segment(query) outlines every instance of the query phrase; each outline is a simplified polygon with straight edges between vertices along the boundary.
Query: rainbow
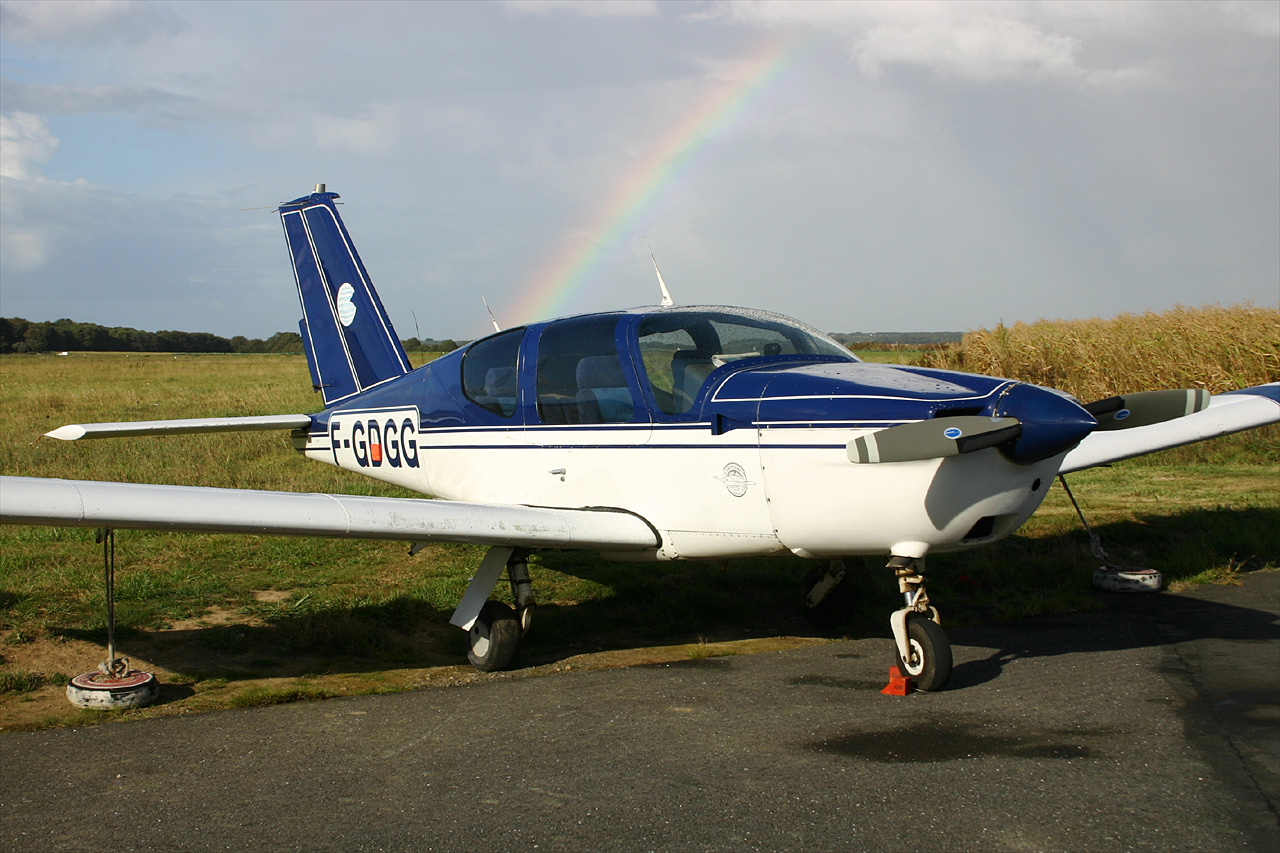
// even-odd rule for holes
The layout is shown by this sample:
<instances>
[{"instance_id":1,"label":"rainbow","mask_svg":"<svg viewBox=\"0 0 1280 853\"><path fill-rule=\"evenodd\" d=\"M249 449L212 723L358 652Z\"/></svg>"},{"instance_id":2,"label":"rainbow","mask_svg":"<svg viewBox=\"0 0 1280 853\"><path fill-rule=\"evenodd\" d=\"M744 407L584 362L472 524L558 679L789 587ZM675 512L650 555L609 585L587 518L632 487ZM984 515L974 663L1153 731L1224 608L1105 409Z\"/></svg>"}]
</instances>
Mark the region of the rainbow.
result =
<instances>
[{"instance_id":1,"label":"rainbow","mask_svg":"<svg viewBox=\"0 0 1280 853\"><path fill-rule=\"evenodd\" d=\"M610 193L604 206L583 226L574 229L559 251L534 275L523 291L524 297L505 319L515 325L561 315L595 279L610 259L640 236L639 228L649 222L654 211L718 144L725 140L734 123L780 81L812 41L771 44L755 58L745 78L731 86L716 87L665 134Z\"/></svg>"}]
</instances>

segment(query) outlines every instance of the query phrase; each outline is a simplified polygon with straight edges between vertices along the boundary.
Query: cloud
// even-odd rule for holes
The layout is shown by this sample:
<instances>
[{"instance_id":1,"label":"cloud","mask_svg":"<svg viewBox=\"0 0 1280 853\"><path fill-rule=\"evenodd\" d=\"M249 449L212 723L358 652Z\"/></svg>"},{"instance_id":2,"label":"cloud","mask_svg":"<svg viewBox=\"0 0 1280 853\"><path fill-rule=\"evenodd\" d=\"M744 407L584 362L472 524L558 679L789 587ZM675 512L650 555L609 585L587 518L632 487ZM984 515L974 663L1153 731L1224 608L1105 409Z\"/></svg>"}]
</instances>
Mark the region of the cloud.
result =
<instances>
[{"instance_id":1,"label":"cloud","mask_svg":"<svg viewBox=\"0 0 1280 853\"><path fill-rule=\"evenodd\" d=\"M636 4L593 13L594 6L399 3L329 4L320 16L312 4L157 3L189 22L174 36L78 42L28 22L4 33L3 287L6 306L37 318L117 318L125 326L190 328L192 316L230 333L266 334L293 325L290 279L273 214L235 211L299 195L321 180L345 196L349 223L393 317L403 325L414 307L427 335L483 334L488 318L474 294L485 293L504 323L539 270L580 235L673 134L749 76L770 44L804 44L781 74L712 135L713 144L646 215L664 275L682 300L755 302L850 329L858 323L980 324L1074 311L1096 313L1206 298L1265 297L1275 289L1277 70L1274 13L1214 3L967 3L828 3ZM654 291L647 253L638 237L582 290L594 309ZM1123 246L1184 247L1158 270ZM864 292L901 292L899 301L854 298Z\"/></svg>"},{"instance_id":2,"label":"cloud","mask_svg":"<svg viewBox=\"0 0 1280 853\"><path fill-rule=\"evenodd\" d=\"M44 266L48 257L48 243L46 234L37 230L21 229L23 230L0 230L0 248L6 257L6 266L11 266L15 271L28 272L38 270Z\"/></svg>"},{"instance_id":3,"label":"cloud","mask_svg":"<svg viewBox=\"0 0 1280 853\"><path fill-rule=\"evenodd\" d=\"M34 84L16 80L4 79L4 96L7 105L18 110L48 114L125 113L137 115L157 124L169 126L208 117L209 104L149 86L115 85L72 85Z\"/></svg>"},{"instance_id":4,"label":"cloud","mask_svg":"<svg viewBox=\"0 0 1280 853\"><path fill-rule=\"evenodd\" d=\"M1259 37L1270 38L1280 37L1280 4L1275 3L1259 2L1255 0L1224 0L1213 5L1229 24L1243 31Z\"/></svg>"},{"instance_id":5,"label":"cloud","mask_svg":"<svg viewBox=\"0 0 1280 853\"><path fill-rule=\"evenodd\" d=\"M25 181L3 178L0 207L5 227L0 232L0 280L4 281L0 314L38 320L61 317L148 329L175 328L264 336L296 324L279 232L269 211L240 211L223 197L188 194L159 200L86 182Z\"/></svg>"},{"instance_id":6,"label":"cloud","mask_svg":"<svg viewBox=\"0 0 1280 853\"><path fill-rule=\"evenodd\" d=\"M758 0L754 2L718 2L700 15L771 29L818 29L843 37L855 65L867 76L877 78L893 65L927 68L940 78L976 82L1060 80L1112 85L1145 82L1150 76L1142 66L1129 64L1111 68L1087 66L1081 58L1096 39L1123 38L1132 41L1146 38L1157 7L1144 3L1015 3L978 0L963 3L922 0L918 2L808 2L804 0Z\"/></svg>"},{"instance_id":7,"label":"cloud","mask_svg":"<svg viewBox=\"0 0 1280 853\"><path fill-rule=\"evenodd\" d=\"M878 76L885 65L902 64L930 67L941 75L979 82L1007 79L1076 76L1080 71L1075 58L1081 42L1073 37L1043 32L1021 21L984 17L967 20L921 20L905 24L888 24L869 28L853 44L853 55L860 69L872 76Z\"/></svg>"},{"instance_id":8,"label":"cloud","mask_svg":"<svg viewBox=\"0 0 1280 853\"><path fill-rule=\"evenodd\" d=\"M392 150L397 140L397 111L389 105L372 105L359 115L342 117L323 115L313 117L314 142L321 150L373 156L385 155Z\"/></svg>"},{"instance_id":9,"label":"cloud","mask_svg":"<svg viewBox=\"0 0 1280 853\"><path fill-rule=\"evenodd\" d=\"M39 176L34 164L49 162L59 145L59 140L51 134L43 118L27 112L15 112L11 114L0 114L0 176L22 180L29 180Z\"/></svg>"},{"instance_id":10,"label":"cloud","mask_svg":"<svg viewBox=\"0 0 1280 853\"><path fill-rule=\"evenodd\" d=\"M588 17L630 17L653 16L658 14L658 6L656 0L504 0L503 5L507 11L519 14L545 14L563 12L569 12Z\"/></svg>"},{"instance_id":11,"label":"cloud","mask_svg":"<svg viewBox=\"0 0 1280 853\"><path fill-rule=\"evenodd\" d=\"M4 0L0 5L0 25L6 38L17 42L62 44L66 45L99 44L105 41L136 43L158 36L173 35L186 27L182 19L170 9L159 3L128 0L59 0L55 3L44 0Z\"/></svg>"}]
</instances>

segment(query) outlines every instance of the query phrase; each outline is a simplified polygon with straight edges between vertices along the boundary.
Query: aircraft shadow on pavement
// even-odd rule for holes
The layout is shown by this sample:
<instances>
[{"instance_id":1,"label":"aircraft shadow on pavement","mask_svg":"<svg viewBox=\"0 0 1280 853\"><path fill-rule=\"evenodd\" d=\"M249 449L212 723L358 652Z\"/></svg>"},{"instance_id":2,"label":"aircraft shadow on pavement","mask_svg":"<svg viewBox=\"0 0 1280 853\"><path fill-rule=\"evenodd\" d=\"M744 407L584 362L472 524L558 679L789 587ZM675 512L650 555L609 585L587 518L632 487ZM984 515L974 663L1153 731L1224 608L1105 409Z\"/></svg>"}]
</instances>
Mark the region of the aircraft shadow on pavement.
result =
<instances>
[{"instance_id":1,"label":"aircraft shadow on pavement","mask_svg":"<svg viewBox=\"0 0 1280 853\"><path fill-rule=\"evenodd\" d=\"M1034 620L1022 620L1004 625L960 627L949 632L954 645L994 649L988 657L956 664L947 689L963 689L997 679L1006 664L1021 659L1140 648L1207 639L1280 642L1280 599L1280 573L1266 572L1271 577L1243 575L1243 584L1265 586L1267 592L1258 594L1257 599L1270 599L1271 611L1174 594L1116 594L1104 611L1050 616Z\"/></svg>"},{"instance_id":2,"label":"aircraft shadow on pavement","mask_svg":"<svg viewBox=\"0 0 1280 853\"><path fill-rule=\"evenodd\" d=\"M354 607L340 607L218 624L163 630L118 627L116 641L119 652L192 677L235 680L324 674L365 673L400 668L420 668L465 664L465 634L446 624L450 614L405 595L385 602ZM53 629L64 636L105 646L105 628L60 628Z\"/></svg>"},{"instance_id":3,"label":"aircraft shadow on pavement","mask_svg":"<svg viewBox=\"0 0 1280 853\"><path fill-rule=\"evenodd\" d=\"M1015 536L986 549L929 559L929 589L954 645L993 648L989 658L957 664L950 687L973 686L997 677L1005 663L1018 658L1140 647L1199 637L1280 640L1275 614L1168 594L1128 595L1101 593L1090 586L1094 566L1083 529L1037 538ZM790 557L732 561L724 570L716 563L609 563L582 552L543 552L531 567L537 593L539 573L548 569L604 586L611 595L578 603L543 601L516 666L545 664L587 652L776 636L889 637L888 616L900 599L879 560L850 561L850 622L825 631L816 630L802 615L800 579L813 564ZM466 637L446 622L452 613L406 595L379 603L301 613L284 612L251 623L236 622L163 631L123 630L117 640L125 652L175 671L206 677L255 678L465 665ZM1280 509L1220 509L1147 516L1094 528L1114 558L1123 563L1138 559L1176 581L1213 565L1275 563L1280 549ZM1001 602L1044 600L1066 615L1031 616ZM104 644L104 629L56 628L62 635ZM1188 553L1195 555L1186 569L1168 569ZM1038 559L1053 565L1039 571Z\"/></svg>"},{"instance_id":4,"label":"aircraft shadow on pavement","mask_svg":"<svg viewBox=\"0 0 1280 853\"><path fill-rule=\"evenodd\" d=\"M1090 555L1084 530L1040 539L1013 537L987 551L955 556L962 574L964 560L991 561L1011 565L1034 560L1036 551L1048 554L1076 551L1080 565L1077 581L1094 609L1080 608L1082 612L1018 619L1001 624L971 618L976 614L960 612L972 624L948 629L953 644L993 648L990 656L956 665L949 689L977 685L997 677L1008 662L1023 658L1146 647L1203 639L1280 641L1280 576L1269 572L1251 579L1252 570L1280 564L1280 510L1263 508L1225 509L1197 509L1169 514L1151 514L1094 528L1113 560L1123 565L1138 565L1161 570L1167 584L1186 580L1213 566L1237 566L1236 577L1251 587L1262 585L1263 591L1253 596L1211 596L1257 602L1263 609L1218 602L1197 594L1104 593L1091 588L1092 570L1100 563ZM1012 594L1040 593L1034 580Z\"/></svg>"}]
</instances>

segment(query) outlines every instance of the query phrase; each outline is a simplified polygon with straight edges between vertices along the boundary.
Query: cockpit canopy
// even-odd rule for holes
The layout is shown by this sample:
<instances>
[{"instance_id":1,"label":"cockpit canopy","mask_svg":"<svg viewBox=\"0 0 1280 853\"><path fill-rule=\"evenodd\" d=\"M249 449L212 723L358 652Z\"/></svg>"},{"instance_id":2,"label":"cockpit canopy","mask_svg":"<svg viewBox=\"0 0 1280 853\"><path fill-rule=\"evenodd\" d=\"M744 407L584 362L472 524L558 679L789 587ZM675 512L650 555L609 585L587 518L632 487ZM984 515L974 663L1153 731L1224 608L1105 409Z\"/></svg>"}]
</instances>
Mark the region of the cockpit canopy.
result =
<instances>
[{"instance_id":1,"label":"cockpit canopy","mask_svg":"<svg viewBox=\"0 0 1280 853\"><path fill-rule=\"evenodd\" d=\"M671 415L689 413L703 383L715 368L743 359L798 355L837 356L844 360L855 360L845 349L822 333L779 315L735 309L694 310L690 309L649 314L641 319L636 328L636 339L648 385L659 410Z\"/></svg>"},{"instance_id":2,"label":"cockpit canopy","mask_svg":"<svg viewBox=\"0 0 1280 853\"><path fill-rule=\"evenodd\" d=\"M649 419L646 413L677 418L691 415L702 387L714 369L743 360L784 361L805 356L826 360L857 361L849 352L823 333L789 318L765 312L723 307L662 309L578 316L526 328L510 329L469 346L462 363L463 393L474 403L503 418L511 418L519 408L521 387L535 395L537 419L544 424L624 423ZM520 378L532 368L536 374L531 382Z\"/></svg>"}]
</instances>

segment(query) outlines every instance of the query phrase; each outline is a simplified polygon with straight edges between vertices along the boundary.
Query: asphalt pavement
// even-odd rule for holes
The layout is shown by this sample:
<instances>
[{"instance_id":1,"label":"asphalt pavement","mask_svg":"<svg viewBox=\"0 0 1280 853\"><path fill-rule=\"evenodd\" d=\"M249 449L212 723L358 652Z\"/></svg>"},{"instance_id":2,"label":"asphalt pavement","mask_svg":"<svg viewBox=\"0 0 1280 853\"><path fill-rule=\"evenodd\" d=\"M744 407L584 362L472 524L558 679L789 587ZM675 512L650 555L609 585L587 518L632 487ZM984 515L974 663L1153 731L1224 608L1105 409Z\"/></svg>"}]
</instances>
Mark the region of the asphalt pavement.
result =
<instances>
[{"instance_id":1,"label":"asphalt pavement","mask_svg":"<svg viewBox=\"0 0 1280 853\"><path fill-rule=\"evenodd\" d=\"M0 735L0 849L16 851L89 850L1008 850L1279 850L1280 838L1280 571L1248 574L1240 586L1205 587L1186 594L1111 596L1107 610L992 627L952 629L957 666L947 691L903 697L883 696L891 641L866 639L784 652L535 677L513 674L449 688L79 728Z\"/></svg>"}]
</instances>

